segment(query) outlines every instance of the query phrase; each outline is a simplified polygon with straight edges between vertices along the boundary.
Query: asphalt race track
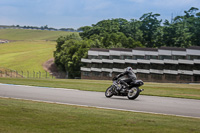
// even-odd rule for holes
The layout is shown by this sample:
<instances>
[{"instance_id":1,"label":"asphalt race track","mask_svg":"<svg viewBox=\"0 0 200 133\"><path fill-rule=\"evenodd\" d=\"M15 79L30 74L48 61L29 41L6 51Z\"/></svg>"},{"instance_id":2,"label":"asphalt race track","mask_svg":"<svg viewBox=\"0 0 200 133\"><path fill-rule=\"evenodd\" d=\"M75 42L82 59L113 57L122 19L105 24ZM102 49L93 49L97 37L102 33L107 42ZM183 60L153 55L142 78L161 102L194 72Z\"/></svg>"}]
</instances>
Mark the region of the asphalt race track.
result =
<instances>
[{"instance_id":1,"label":"asphalt race track","mask_svg":"<svg viewBox=\"0 0 200 133\"><path fill-rule=\"evenodd\" d=\"M83 91L68 89L56 88L36 87L30 86L12 85L4 84L0 84L0 97L23 99L29 100L49 102L53 103L57 103L73 105L85 106L110 109L123 110L136 112L140 112L160 114L172 115L188 117L193 117L200 118L200 100L187 99L175 98L163 97L149 96L145 96L141 95L135 100L130 100L126 97L120 97L114 96L111 98L106 98L103 92L97 92Z\"/></svg>"}]
</instances>

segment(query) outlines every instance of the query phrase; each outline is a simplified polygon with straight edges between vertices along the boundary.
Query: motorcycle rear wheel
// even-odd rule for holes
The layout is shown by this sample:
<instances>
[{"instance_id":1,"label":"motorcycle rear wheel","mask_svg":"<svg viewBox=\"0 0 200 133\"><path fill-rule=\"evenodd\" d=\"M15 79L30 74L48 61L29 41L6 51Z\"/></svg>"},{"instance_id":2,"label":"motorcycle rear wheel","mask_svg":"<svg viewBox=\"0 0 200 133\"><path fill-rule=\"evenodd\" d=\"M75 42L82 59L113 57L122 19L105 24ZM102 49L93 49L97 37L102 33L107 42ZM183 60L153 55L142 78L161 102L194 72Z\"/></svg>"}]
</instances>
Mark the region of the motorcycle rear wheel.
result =
<instances>
[{"instance_id":1,"label":"motorcycle rear wheel","mask_svg":"<svg viewBox=\"0 0 200 133\"><path fill-rule=\"evenodd\" d=\"M114 95L113 92L113 85L110 86L110 88L109 86L105 92L105 96L108 98L112 97Z\"/></svg>"},{"instance_id":2,"label":"motorcycle rear wheel","mask_svg":"<svg viewBox=\"0 0 200 133\"><path fill-rule=\"evenodd\" d=\"M138 87L135 87L131 88L128 92L127 97L132 100L136 99L139 95L140 93L140 91Z\"/></svg>"}]
</instances>

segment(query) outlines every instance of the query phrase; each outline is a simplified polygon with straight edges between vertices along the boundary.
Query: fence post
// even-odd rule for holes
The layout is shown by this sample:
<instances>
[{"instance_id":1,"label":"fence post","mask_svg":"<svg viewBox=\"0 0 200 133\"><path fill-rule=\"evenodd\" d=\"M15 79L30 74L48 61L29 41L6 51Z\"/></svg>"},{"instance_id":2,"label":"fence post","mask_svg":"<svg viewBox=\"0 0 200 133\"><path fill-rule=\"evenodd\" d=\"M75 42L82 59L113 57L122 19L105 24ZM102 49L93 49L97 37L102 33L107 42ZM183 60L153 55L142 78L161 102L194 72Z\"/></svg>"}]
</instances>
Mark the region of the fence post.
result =
<instances>
[{"instance_id":1,"label":"fence post","mask_svg":"<svg viewBox=\"0 0 200 133\"><path fill-rule=\"evenodd\" d=\"M41 72L39 70L39 78L41 78Z\"/></svg>"},{"instance_id":2,"label":"fence post","mask_svg":"<svg viewBox=\"0 0 200 133\"><path fill-rule=\"evenodd\" d=\"M23 71L21 71L22 73L22 79L23 77Z\"/></svg>"},{"instance_id":3,"label":"fence post","mask_svg":"<svg viewBox=\"0 0 200 133\"><path fill-rule=\"evenodd\" d=\"M35 78L35 71L33 71L33 78Z\"/></svg>"},{"instance_id":4,"label":"fence post","mask_svg":"<svg viewBox=\"0 0 200 133\"><path fill-rule=\"evenodd\" d=\"M17 79L18 72L16 70L16 77Z\"/></svg>"}]
</instances>

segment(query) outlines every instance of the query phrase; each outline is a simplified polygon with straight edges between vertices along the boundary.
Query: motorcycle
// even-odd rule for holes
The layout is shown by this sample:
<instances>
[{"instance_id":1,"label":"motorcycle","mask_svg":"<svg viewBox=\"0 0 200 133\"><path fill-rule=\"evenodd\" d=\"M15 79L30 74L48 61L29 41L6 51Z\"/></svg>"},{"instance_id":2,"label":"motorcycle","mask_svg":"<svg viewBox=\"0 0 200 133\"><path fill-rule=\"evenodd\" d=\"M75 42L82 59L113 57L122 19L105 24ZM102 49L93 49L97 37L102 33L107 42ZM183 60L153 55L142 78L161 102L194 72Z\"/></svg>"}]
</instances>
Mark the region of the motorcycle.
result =
<instances>
[{"instance_id":1,"label":"motorcycle","mask_svg":"<svg viewBox=\"0 0 200 133\"><path fill-rule=\"evenodd\" d=\"M120 79L115 79L117 80L113 80L113 85L110 86L110 88L109 86L105 92L105 96L108 98L112 97L113 95L116 96L126 96L129 98L127 99L133 100L137 98L139 96L140 92L144 91L144 89L139 89L140 86L144 85L143 81L141 80L136 80L135 82L131 82L129 86L127 87L120 82L122 80Z\"/></svg>"}]
</instances>

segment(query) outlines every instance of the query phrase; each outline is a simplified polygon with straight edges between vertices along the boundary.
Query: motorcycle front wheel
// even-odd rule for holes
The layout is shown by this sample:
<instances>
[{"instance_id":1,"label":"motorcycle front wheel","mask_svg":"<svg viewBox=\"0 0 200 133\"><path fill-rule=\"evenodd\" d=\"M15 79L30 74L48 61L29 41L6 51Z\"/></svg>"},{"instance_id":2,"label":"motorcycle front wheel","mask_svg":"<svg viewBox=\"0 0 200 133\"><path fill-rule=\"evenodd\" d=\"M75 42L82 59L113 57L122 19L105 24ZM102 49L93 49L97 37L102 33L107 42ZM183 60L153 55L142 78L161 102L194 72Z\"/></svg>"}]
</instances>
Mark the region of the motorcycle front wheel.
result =
<instances>
[{"instance_id":1,"label":"motorcycle front wheel","mask_svg":"<svg viewBox=\"0 0 200 133\"><path fill-rule=\"evenodd\" d=\"M114 95L113 92L113 85L110 86L110 88L109 86L105 92L105 96L108 98L112 97Z\"/></svg>"},{"instance_id":2,"label":"motorcycle front wheel","mask_svg":"<svg viewBox=\"0 0 200 133\"><path fill-rule=\"evenodd\" d=\"M140 91L138 87L135 87L131 88L128 92L127 97L132 100L136 99L139 95L140 93Z\"/></svg>"}]
</instances>

